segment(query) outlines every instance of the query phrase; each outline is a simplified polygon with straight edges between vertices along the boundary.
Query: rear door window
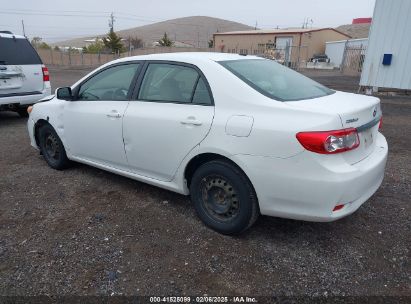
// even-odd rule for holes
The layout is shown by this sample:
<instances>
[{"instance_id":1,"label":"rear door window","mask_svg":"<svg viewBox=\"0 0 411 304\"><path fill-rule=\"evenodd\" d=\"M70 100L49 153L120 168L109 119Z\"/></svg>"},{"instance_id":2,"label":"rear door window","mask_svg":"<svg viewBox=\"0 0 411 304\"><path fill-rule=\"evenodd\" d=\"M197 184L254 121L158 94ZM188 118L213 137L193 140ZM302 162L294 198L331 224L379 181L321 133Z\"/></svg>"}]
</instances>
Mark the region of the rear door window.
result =
<instances>
[{"instance_id":1,"label":"rear door window","mask_svg":"<svg viewBox=\"0 0 411 304\"><path fill-rule=\"evenodd\" d=\"M15 38L16 39L10 38L0 37L0 64L5 65L25 65L42 64L40 57L32 46L27 39Z\"/></svg>"},{"instance_id":2,"label":"rear door window","mask_svg":"<svg viewBox=\"0 0 411 304\"><path fill-rule=\"evenodd\" d=\"M193 98L193 103L198 104L210 105L212 104L212 100L203 78L200 78L197 84L195 92Z\"/></svg>"},{"instance_id":3,"label":"rear door window","mask_svg":"<svg viewBox=\"0 0 411 304\"><path fill-rule=\"evenodd\" d=\"M196 69L186 66L176 64L160 63L150 63L147 69L140 89L138 99L140 100L160 102L189 103L209 105L213 103L203 78Z\"/></svg>"}]
</instances>

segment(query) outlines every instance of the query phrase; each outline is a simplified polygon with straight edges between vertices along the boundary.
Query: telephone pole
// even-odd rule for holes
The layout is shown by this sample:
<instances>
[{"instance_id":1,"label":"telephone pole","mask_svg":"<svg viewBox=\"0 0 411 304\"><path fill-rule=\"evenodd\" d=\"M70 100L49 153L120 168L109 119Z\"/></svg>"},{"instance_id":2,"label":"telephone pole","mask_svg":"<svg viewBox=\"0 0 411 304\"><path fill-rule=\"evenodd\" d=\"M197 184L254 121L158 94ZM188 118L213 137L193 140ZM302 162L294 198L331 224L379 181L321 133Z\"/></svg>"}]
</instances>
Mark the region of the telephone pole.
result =
<instances>
[{"instance_id":1,"label":"telephone pole","mask_svg":"<svg viewBox=\"0 0 411 304\"><path fill-rule=\"evenodd\" d=\"M111 32L114 32L114 25L115 19L113 11L110 15L109 23L109 27Z\"/></svg>"},{"instance_id":2,"label":"telephone pole","mask_svg":"<svg viewBox=\"0 0 411 304\"><path fill-rule=\"evenodd\" d=\"M26 37L25 31L24 20L21 20L22 25L23 35L24 36Z\"/></svg>"}]
</instances>

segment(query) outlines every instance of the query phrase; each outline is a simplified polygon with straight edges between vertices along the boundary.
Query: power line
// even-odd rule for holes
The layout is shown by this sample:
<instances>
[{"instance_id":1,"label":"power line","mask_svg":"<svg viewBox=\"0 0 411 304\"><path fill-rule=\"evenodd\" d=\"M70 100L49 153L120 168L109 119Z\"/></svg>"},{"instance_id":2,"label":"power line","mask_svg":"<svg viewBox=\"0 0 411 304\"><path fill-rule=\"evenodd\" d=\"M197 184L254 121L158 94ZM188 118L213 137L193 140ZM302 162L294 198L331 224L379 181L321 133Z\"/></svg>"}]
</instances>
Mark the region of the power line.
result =
<instances>
[{"instance_id":1,"label":"power line","mask_svg":"<svg viewBox=\"0 0 411 304\"><path fill-rule=\"evenodd\" d=\"M94 11L70 10L67 11L63 10L50 10L44 11L28 9L4 9L0 13L5 15L9 14L16 15L40 16L73 17L88 17L101 18L105 18L108 16L105 14L110 14L110 12ZM116 18L123 20L150 22L154 23L157 22L168 22L169 24L186 26L203 27L208 27L205 25L195 24L191 23L181 22L175 22L168 20L157 19L153 19L141 18L145 16L121 12L114 12L115 14L124 15ZM217 24L216 26L219 28L226 28L232 26L224 26ZM72 14L74 13L81 13L79 14ZM124 17L128 15L130 17Z\"/></svg>"},{"instance_id":2,"label":"power line","mask_svg":"<svg viewBox=\"0 0 411 304\"><path fill-rule=\"evenodd\" d=\"M12 15L18 15L37 16L52 16L61 17L90 17L105 18L108 16L104 15L95 15L75 14L69 14L49 13L41 13L23 12L25 13L19 12L10 12L12 11L7 12L1 11L0 14L7 15L11 14Z\"/></svg>"}]
</instances>

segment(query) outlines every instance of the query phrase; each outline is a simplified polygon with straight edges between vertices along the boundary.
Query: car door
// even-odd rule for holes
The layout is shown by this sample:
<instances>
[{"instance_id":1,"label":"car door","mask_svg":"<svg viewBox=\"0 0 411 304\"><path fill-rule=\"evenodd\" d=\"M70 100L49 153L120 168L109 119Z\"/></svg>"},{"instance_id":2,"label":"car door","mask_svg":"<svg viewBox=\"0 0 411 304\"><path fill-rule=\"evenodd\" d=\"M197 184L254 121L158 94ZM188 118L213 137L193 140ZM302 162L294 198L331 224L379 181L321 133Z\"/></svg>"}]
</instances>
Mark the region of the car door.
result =
<instances>
[{"instance_id":1,"label":"car door","mask_svg":"<svg viewBox=\"0 0 411 304\"><path fill-rule=\"evenodd\" d=\"M135 96L135 100L131 100L124 117L123 129L125 148L128 161L131 170L138 174L164 181L171 181L178 167L186 155L206 137L210 129L214 115L214 106L211 91L206 79L199 69L191 65L166 62L147 62L138 84L139 89Z\"/></svg>"},{"instance_id":2,"label":"car door","mask_svg":"<svg viewBox=\"0 0 411 304\"><path fill-rule=\"evenodd\" d=\"M86 160L120 169L127 169L127 162L124 147L122 132L123 117L131 95L135 78L138 72L140 64L134 62L110 66L98 72L90 77L74 90L75 100L66 103L64 114L64 131L68 152L76 158Z\"/></svg>"}]
</instances>

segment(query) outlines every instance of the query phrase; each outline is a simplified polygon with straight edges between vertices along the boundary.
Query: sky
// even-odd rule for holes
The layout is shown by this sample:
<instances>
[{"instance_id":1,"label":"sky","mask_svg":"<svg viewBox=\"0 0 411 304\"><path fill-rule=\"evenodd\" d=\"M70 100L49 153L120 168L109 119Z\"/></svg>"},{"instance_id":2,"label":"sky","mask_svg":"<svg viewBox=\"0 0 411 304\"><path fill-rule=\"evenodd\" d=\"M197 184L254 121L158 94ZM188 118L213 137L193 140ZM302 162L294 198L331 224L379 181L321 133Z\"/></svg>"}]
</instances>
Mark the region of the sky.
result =
<instances>
[{"instance_id":1,"label":"sky","mask_svg":"<svg viewBox=\"0 0 411 304\"><path fill-rule=\"evenodd\" d=\"M364 17L372 17L375 0L255 0L251 1L229 0L108 0L95 1L75 0L64 1L59 0L0 0L0 30L9 30L17 34L22 34L22 19L24 22L26 35L30 38L37 36L48 42L54 42L76 37L91 36L108 32L108 22L110 13L113 12L115 17L115 30L125 29L176 18L190 16L207 16L220 18L238 22L264 29L269 28L301 27L305 19L309 21L309 26L318 27L333 27L351 23L353 18Z\"/></svg>"}]
</instances>

